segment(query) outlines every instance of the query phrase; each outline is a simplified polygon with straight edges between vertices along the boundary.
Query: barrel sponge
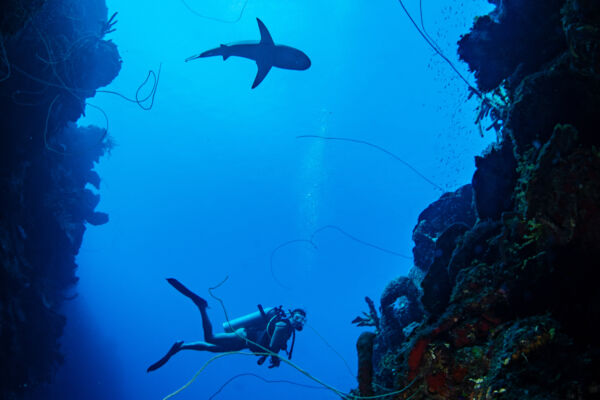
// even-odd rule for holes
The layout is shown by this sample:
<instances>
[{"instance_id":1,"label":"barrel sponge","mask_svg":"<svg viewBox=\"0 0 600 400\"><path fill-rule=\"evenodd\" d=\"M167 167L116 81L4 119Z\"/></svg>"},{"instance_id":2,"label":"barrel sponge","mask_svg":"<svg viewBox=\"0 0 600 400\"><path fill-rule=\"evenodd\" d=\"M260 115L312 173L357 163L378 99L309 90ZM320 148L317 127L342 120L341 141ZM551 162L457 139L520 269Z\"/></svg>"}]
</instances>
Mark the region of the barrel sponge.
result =
<instances>
[{"instance_id":1,"label":"barrel sponge","mask_svg":"<svg viewBox=\"0 0 600 400\"><path fill-rule=\"evenodd\" d=\"M360 395L363 396L369 396L373 395L372 383L373 375L373 348L374 340L376 335L372 332L363 332L359 337L356 344L358 356L358 379Z\"/></svg>"}]
</instances>

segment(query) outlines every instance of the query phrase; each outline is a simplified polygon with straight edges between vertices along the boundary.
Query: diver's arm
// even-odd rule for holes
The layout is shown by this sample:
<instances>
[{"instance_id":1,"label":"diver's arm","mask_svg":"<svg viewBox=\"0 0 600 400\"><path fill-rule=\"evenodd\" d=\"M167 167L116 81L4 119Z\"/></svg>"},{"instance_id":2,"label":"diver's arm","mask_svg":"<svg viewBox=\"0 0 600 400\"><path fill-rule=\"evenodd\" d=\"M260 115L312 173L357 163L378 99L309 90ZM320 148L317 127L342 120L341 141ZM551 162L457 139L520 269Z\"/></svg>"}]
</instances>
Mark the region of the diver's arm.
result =
<instances>
[{"instance_id":1,"label":"diver's arm","mask_svg":"<svg viewBox=\"0 0 600 400\"><path fill-rule=\"evenodd\" d=\"M272 352L276 353L287 348L287 341L291 335L290 329L289 325L284 322L280 322L275 323L275 328L273 332L269 346L269 348Z\"/></svg>"},{"instance_id":2,"label":"diver's arm","mask_svg":"<svg viewBox=\"0 0 600 400\"><path fill-rule=\"evenodd\" d=\"M281 321L276 323L274 331L270 341L269 348L272 352L277 353L287 348L287 342L291 335L290 326L284 322ZM281 360L277 357L273 356L271 358L271 363L269 367L270 368L279 366Z\"/></svg>"}]
</instances>

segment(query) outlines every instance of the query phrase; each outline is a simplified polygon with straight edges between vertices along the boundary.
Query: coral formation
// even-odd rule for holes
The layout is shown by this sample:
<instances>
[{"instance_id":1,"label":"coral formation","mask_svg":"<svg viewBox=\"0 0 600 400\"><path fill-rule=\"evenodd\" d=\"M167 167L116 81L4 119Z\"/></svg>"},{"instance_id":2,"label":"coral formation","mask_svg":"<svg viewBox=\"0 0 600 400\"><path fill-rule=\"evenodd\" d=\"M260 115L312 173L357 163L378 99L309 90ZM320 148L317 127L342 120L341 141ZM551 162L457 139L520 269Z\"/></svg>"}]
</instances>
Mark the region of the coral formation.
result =
<instances>
[{"instance_id":1,"label":"coral formation","mask_svg":"<svg viewBox=\"0 0 600 400\"><path fill-rule=\"evenodd\" d=\"M359 385L358 389L361 396L369 396L373 394L372 382L373 368L373 343L375 336L375 334L371 332L363 332L359 337L357 342L358 366L358 373L357 377Z\"/></svg>"},{"instance_id":2,"label":"coral formation","mask_svg":"<svg viewBox=\"0 0 600 400\"><path fill-rule=\"evenodd\" d=\"M415 382L397 398L508 399L591 399L600 397L600 347L596 341L600 317L600 298L593 275L600 255L600 159L597 110L600 99L599 58L600 7L597 2L582 0L553 0L541 6L532 0L489 0L497 7L491 14L478 18L470 32L459 41L459 53L474 72L481 92L504 92L506 99L498 112L504 116L498 142L477 159L472 185L442 196L422 213L413 234L415 262L409 276L420 288L420 301L426 314L404 337L380 328L374 342L383 346L373 353L374 362L379 351L384 354L374 366L372 387L375 394L386 394L381 385L393 391ZM387 315L385 324L402 323L401 317Z\"/></svg>"},{"instance_id":3,"label":"coral formation","mask_svg":"<svg viewBox=\"0 0 600 400\"><path fill-rule=\"evenodd\" d=\"M427 271L434 257L435 242L437 238L446 228L455 223L462 223L468 226L472 226L475 223L476 217L471 205L472 201L473 193L471 185L466 185L452 193L446 193L430 205L419 215L417 224L413 231L413 240L415 244L413 251L415 268L413 272L416 280L420 281L422 277L423 273Z\"/></svg>"},{"instance_id":4,"label":"coral formation","mask_svg":"<svg viewBox=\"0 0 600 400\"><path fill-rule=\"evenodd\" d=\"M108 214L95 211L100 198L88 185L99 188L101 178L92 170L99 159L112 146L105 129L94 127L77 127L74 123L82 114L88 97L92 97L98 87L108 84L119 73L120 61L116 46L103 38L102 25L107 19L107 10L103 0L87 2L48 0L3 2L1 24L2 58L0 88L0 128L3 133L0 138L0 257L2 264L0 271L0 388L3 400L19 399L35 386L52 380L55 371L62 360L58 343L66 320L58 311L68 295L66 291L77 281L75 257L78 253L87 224L99 225L108 222Z\"/></svg>"},{"instance_id":5,"label":"coral formation","mask_svg":"<svg viewBox=\"0 0 600 400\"><path fill-rule=\"evenodd\" d=\"M541 8L539 3L526 0L487 0L496 6L495 10L487 15L477 18L471 31L463 36L459 42L458 54L462 60L466 61L477 80L478 88L485 92L490 91L497 87L507 78L514 80L538 70L545 63L553 59L565 49L564 33L561 28L561 20L560 9L564 0L548 0Z\"/></svg>"}]
</instances>

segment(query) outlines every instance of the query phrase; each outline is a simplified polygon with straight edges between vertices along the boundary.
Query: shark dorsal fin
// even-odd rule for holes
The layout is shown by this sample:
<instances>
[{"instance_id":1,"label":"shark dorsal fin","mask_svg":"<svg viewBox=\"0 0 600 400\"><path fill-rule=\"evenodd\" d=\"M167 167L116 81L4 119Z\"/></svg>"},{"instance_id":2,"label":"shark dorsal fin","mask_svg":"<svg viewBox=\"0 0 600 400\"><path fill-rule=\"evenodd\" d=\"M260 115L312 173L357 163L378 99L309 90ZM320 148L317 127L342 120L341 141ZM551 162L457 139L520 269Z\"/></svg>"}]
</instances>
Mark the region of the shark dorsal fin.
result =
<instances>
[{"instance_id":1,"label":"shark dorsal fin","mask_svg":"<svg viewBox=\"0 0 600 400\"><path fill-rule=\"evenodd\" d=\"M258 18L257 19L257 20L261 37L260 44L274 45L274 42L268 30L262 21Z\"/></svg>"}]
</instances>

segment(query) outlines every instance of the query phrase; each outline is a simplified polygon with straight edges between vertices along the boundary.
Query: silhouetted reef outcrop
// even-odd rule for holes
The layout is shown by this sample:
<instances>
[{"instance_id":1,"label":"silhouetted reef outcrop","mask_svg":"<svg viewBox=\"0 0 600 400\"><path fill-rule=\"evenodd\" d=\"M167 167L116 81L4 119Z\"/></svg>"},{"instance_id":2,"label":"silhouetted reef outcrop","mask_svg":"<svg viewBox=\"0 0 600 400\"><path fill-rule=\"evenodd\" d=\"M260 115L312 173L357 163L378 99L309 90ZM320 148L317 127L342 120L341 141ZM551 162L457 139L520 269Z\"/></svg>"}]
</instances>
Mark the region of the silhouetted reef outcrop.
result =
<instances>
[{"instance_id":1,"label":"silhouetted reef outcrop","mask_svg":"<svg viewBox=\"0 0 600 400\"><path fill-rule=\"evenodd\" d=\"M479 89L489 97L502 96L493 106L503 108L495 114L505 116L497 143L477 159L472 185L444 195L421 214L414 232L414 266L408 277L420 288L417 299L410 288L394 294L411 300L413 308L423 307L423 317L408 324L399 317L359 345L359 394L381 395L407 387L405 391L395 394L394 399L600 399L600 346L597 338L600 325L600 296L596 278L600 255L600 138L598 134L600 95L600 4L593 0L552 0L542 4L532 0L489 0L498 7L491 14L477 19L470 32L459 41L459 54L475 74ZM368 353L373 370L366 373ZM381 303L382 315L388 306Z\"/></svg>"},{"instance_id":2,"label":"silhouetted reef outcrop","mask_svg":"<svg viewBox=\"0 0 600 400\"><path fill-rule=\"evenodd\" d=\"M109 84L119 72L120 60L115 44L104 39L107 28L107 10L103 0L81 2L76 0L20 0L2 2L0 32L0 166L0 332L0 391L2 400L18 399L30 389L51 380L62 359L58 343L66 320L59 310L77 279L75 257L78 253L87 224L98 225L108 222L108 215L96 211L100 178L93 169L95 164L112 146L105 129L91 126L78 128L75 123L84 112L86 99L94 95L97 88Z\"/></svg>"}]
</instances>

